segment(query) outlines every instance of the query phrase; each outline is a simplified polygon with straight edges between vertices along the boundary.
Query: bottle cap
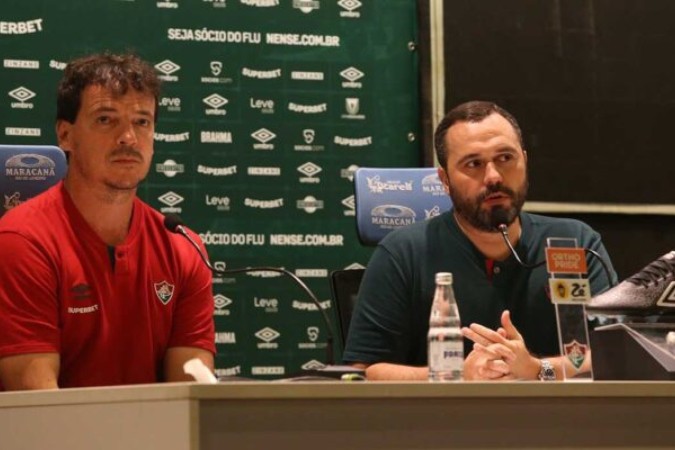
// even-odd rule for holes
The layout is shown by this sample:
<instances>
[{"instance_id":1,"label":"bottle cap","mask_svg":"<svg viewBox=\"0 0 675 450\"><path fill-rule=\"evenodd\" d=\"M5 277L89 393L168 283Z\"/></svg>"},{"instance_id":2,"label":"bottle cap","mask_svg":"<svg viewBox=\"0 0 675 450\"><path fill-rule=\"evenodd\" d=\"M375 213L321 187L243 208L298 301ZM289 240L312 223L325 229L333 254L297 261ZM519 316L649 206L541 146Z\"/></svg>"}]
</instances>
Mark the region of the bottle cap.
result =
<instances>
[{"instance_id":1,"label":"bottle cap","mask_svg":"<svg viewBox=\"0 0 675 450\"><path fill-rule=\"evenodd\" d=\"M452 273L448 272L438 272L437 274L436 272L435 280L437 284L452 284L453 280L453 278Z\"/></svg>"}]
</instances>

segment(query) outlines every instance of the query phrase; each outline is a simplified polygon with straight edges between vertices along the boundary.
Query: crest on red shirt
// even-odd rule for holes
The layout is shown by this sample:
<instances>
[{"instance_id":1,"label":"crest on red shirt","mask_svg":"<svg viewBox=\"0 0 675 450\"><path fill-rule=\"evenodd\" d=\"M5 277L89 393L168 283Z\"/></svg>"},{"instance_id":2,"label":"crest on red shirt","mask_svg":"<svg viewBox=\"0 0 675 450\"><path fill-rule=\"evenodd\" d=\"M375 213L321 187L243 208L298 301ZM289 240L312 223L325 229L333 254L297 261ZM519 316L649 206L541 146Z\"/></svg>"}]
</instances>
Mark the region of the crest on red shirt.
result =
<instances>
[{"instance_id":1,"label":"crest on red shirt","mask_svg":"<svg viewBox=\"0 0 675 450\"><path fill-rule=\"evenodd\" d=\"M168 304L171 300L173 296L174 290L174 285L171 284L164 280L159 283L154 283L155 291L158 298L164 305Z\"/></svg>"}]
</instances>

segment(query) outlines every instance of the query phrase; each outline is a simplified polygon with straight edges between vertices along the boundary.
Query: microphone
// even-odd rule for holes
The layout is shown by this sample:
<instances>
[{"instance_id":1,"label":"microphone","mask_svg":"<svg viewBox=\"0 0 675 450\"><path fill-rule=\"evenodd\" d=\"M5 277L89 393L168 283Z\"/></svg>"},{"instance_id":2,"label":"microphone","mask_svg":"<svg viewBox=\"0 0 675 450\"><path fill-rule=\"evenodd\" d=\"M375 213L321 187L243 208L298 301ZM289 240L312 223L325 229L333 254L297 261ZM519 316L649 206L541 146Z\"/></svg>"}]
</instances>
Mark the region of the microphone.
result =
<instances>
[{"instance_id":1,"label":"microphone","mask_svg":"<svg viewBox=\"0 0 675 450\"><path fill-rule=\"evenodd\" d=\"M500 232L505 242L511 253L519 264L526 269L534 269L546 263L545 259L541 261L531 264L524 263L510 242L508 232L508 227L506 224L508 221L508 213L504 210L500 208L493 212L492 219L492 223ZM612 279L608 264L598 252L589 248L583 247L586 254L589 254L598 259L602 266L610 287L611 289L615 284Z\"/></svg>"},{"instance_id":2,"label":"microphone","mask_svg":"<svg viewBox=\"0 0 675 450\"><path fill-rule=\"evenodd\" d=\"M241 273L264 271L270 271L284 274L292 279L307 295L317 307L322 316L326 330L326 363L325 367L314 370L305 370L304 373L310 377L314 375L321 377L326 377L343 379L347 375L362 375L365 371L349 366L335 366L333 349L334 333L328 316L316 296L302 280L291 272L283 268L264 266L222 270L217 269L211 264L206 255L195 241L188 233L181 218L175 214L166 214L164 221L164 225L167 230L173 233L178 234L187 239L196 250L204 263L210 269L212 273L219 275Z\"/></svg>"}]
</instances>

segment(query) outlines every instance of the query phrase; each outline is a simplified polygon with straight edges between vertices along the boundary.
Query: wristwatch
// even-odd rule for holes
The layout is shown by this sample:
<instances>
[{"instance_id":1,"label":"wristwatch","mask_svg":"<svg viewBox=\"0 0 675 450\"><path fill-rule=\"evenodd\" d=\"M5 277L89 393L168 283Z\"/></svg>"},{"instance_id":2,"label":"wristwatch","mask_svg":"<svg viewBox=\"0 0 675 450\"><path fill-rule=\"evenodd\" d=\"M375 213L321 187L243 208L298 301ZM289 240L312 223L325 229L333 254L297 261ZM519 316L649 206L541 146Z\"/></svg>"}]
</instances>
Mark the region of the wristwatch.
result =
<instances>
[{"instance_id":1,"label":"wristwatch","mask_svg":"<svg viewBox=\"0 0 675 450\"><path fill-rule=\"evenodd\" d=\"M540 361L541 365L540 370L537 378L541 381L556 381L556 374L553 366L549 360L543 359Z\"/></svg>"}]
</instances>

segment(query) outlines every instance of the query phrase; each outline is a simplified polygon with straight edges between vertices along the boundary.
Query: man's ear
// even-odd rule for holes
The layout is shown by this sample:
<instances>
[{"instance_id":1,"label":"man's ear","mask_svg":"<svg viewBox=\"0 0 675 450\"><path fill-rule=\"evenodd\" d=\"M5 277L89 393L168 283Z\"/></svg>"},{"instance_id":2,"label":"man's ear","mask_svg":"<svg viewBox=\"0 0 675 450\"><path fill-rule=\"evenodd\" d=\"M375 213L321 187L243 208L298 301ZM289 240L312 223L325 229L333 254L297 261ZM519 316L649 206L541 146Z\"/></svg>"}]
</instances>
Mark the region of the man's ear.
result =
<instances>
[{"instance_id":1,"label":"man's ear","mask_svg":"<svg viewBox=\"0 0 675 450\"><path fill-rule=\"evenodd\" d=\"M56 124L56 133L58 145L62 150L67 151L72 151L71 140L71 136L72 124L65 120L58 120Z\"/></svg>"},{"instance_id":2,"label":"man's ear","mask_svg":"<svg viewBox=\"0 0 675 450\"><path fill-rule=\"evenodd\" d=\"M528 156L527 151L523 150L523 154L525 163L527 164L528 160Z\"/></svg>"},{"instance_id":3,"label":"man's ear","mask_svg":"<svg viewBox=\"0 0 675 450\"><path fill-rule=\"evenodd\" d=\"M448 194L450 193L449 181L447 173L444 168L438 166L437 170L438 176L444 187L445 192Z\"/></svg>"}]
</instances>

